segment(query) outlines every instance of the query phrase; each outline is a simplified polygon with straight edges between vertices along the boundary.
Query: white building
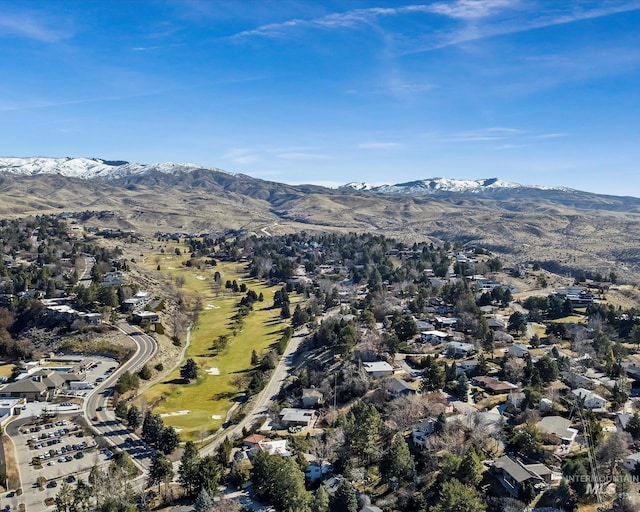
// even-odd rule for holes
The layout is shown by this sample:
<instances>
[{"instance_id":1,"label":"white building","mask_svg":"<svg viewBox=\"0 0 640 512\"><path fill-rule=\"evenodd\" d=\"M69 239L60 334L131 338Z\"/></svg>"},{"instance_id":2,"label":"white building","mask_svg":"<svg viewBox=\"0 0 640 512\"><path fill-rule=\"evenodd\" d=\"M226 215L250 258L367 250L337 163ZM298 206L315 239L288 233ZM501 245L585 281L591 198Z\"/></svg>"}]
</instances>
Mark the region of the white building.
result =
<instances>
[{"instance_id":1,"label":"white building","mask_svg":"<svg viewBox=\"0 0 640 512\"><path fill-rule=\"evenodd\" d=\"M388 363L384 361L376 361L374 362L362 362L363 366L368 375L374 378L378 378L393 375L394 371L392 366Z\"/></svg>"},{"instance_id":2,"label":"white building","mask_svg":"<svg viewBox=\"0 0 640 512\"><path fill-rule=\"evenodd\" d=\"M600 409L605 407L606 401L604 398L589 390L583 388L579 388L572 391L573 394L578 398L583 401L584 407L590 409Z\"/></svg>"}]
</instances>

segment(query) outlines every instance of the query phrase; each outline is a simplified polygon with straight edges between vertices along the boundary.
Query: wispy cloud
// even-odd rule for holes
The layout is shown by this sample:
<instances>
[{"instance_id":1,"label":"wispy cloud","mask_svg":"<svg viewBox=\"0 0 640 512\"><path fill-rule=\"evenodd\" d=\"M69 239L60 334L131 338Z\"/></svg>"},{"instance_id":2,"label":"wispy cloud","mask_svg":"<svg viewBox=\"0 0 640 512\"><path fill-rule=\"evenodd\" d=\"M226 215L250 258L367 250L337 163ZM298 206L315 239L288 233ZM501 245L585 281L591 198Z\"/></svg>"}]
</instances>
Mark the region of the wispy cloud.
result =
<instances>
[{"instance_id":1,"label":"wispy cloud","mask_svg":"<svg viewBox=\"0 0 640 512\"><path fill-rule=\"evenodd\" d=\"M524 132L520 129L505 127L491 127L487 128L464 131L452 134L451 139L452 140L467 142L488 141L498 141L507 139L507 138L522 134Z\"/></svg>"},{"instance_id":2,"label":"wispy cloud","mask_svg":"<svg viewBox=\"0 0 640 512\"><path fill-rule=\"evenodd\" d=\"M26 101L16 102L5 101L0 103L0 112L12 112L61 107L84 104L110 102L146 97L152 96L166 92L157 90L131 94L106 96L68 100L34 99Z\"/></svg>"},{"instance_id":3,"label":"wispy cloud","mask_svg":"<svg viewBox=\"0 0 640 512\"><path fill-rule=\"evenodd\" d=\"M453 2L442 2L434 4L428 7L429 12L440 14L453 18L468 20L474 20L494 14L495 12L512 6L519 2L512 0L460 0Z\"/></svg>"},{"instance_id":4,"label":"wispy cloud","mask_svg":"<svg viewBox=\"0 0 640 512\"><path fill-rule=\"evenodd\" d=\"M611 2L602 7L591 8L587 7L577 7L573 4L560 4L550 13L540 14L534 10L523 7L520 14L511 20L500 19L496 21L491 20L481 23L468 23L450 31L427 35L421 42L413 41L404 42L405 49L400 53L411 53L429 51L500 36L530 31L560 25L572 23L633 11L640 10L640 1L636 0L631 1ZM511 7L517 7L516 3L511 2ZM563 8L567 12L561 12ZM528 4L519 4L523 6Z\"/></svg>"},{"instance_id":5,"label":"wispy cloud","mask_svg":"<svg viewBox=\"0 0 640 512\"><path fill-rule=\"evenodd\" d=\"M460 131L448 134L427 134L428 140L445 144L453 144L470 143L485 144L494 149L502 150L519 148L545 141L569 136L569 134L561 132L540 132L510 127L488 127L477 129Z\"/></svg>"},{"instance_id":6,"label":"wispy cloud","mask_svg":"<svg viewBox=\"0 0 640 512\"><path fill-rule=\"evenodd\" d=\"M234 148L226 152L223 157L237 164L243 165L255 163L261 160L257 153L249 148Z\"/></svg>"},{"instance_id":7,"label":"wispy cloud","mask_svg":"<svg viewBox=\"0 0 640 512\"><path fill-rule=\"evenodd\" d=\"M395 149L399 148L403 146L403 144L395 142L365 142L357 145L356 147L359 149Z\"/></svg>"},{"instance_id":8,"label":"wispy cloud","mask_svg":"<svg viewBox=\"0 0 640 512\"><path fill-rule=\"evenodd\" d=\"M551 9L541 11L537 3L526 0L455 0L450 2L442 1L430 4L415 4L396 7L378 7L355 9L308 19L298 18L262 25L256 28L242 31L231 36L232 41L255 37L274 38L289 37L293 31L303 29L333 30L372 27L378 28L378 21L394 16L419 14L443 16L450 19L459 26L446 30L425 30L426 35L419 37L406 37L401 34L391 35L388 39L396 46L395 53L404 54L428 51L499 36L535 30L547 27L577 22L636 10L640 10L640 0L610 0L603 4L564 2L554 3Z\"/></svg>"},{"instance_id":9,"label":"wispy cloud","mask_svg":"<svg viewBox=\"0 0 640 512\"><path fill-rule=\"evenodd\" d=\"M30 39L46 43L51 43L56 42L70 38L73 34L69 28L61 28L61 23L54 23L50 20L46 19L40 14L28 12L18 13L1 12L0 15L0 38L12 36Z\"/></svg>"},{"instance_id":10,"label":"wispy cloud","mask_svg":"<svg viewBox=\"0 0 640 512\"><path fill-rule=\"evenodd\" d=\"M298 152L290 152L286 153L281 153L274 155L278 158L285 160L325 160L333 158L329 155L316 153Z\"/></svg>"},{"instance_id":11,"label":"wispy cloud","mask_svg":"<svg viewBox=\"0 0 640 512\"><path fill-rule=\"evenodd\" d=\"M338 13L333 13L311 19L297 18L281 22L262 25L254 29L242 31L231 37L237 39L251 37L269 37L274 38L286 36L291 29L300 28L335 29L353 29L369 25L384 17L421 13L430 14L437 14L459 19L478 19L493 14L495 11L513 4L515 0L459 0L450 3L442 2L434 4L416 4L397 7L378 7L355 9Z\"/></svg>"}]
</instances>

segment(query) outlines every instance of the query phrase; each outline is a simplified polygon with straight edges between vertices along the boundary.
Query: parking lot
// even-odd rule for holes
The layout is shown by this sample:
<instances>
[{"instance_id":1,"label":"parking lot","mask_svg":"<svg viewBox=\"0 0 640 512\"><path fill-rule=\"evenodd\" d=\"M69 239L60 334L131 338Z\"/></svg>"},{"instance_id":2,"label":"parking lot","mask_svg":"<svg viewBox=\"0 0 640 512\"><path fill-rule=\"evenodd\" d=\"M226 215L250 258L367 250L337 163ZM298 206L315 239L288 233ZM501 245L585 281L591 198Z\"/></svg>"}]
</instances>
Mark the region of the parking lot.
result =
<instances>
[{"instance_id":1,"label":"parking lot","mask_svg":"<svg viewBox=\"0 0 640 512\"><path fill-rule=\"evenodd\" d=\"M21 435L13 439L17 448L23 487L27 488L30 484L39 488L38 482L46 482L45 486L55 486L51 482L89 469L95 464L99 464L107 460L106 456L100 452L92 436L88 435L77 422L77 417L66 419L61 419L41 424L29 424L21 426Z\"/></svg>"}]
</instances>

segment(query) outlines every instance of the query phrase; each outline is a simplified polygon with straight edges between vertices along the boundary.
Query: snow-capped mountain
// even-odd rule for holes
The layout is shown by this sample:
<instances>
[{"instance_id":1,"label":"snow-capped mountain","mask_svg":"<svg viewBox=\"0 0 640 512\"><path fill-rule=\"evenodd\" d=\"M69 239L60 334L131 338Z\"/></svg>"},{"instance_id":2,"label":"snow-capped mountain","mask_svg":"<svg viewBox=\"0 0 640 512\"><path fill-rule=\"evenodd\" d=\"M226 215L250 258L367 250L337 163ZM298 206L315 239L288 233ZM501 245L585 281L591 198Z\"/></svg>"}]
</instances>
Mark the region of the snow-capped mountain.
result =
<instances>
[{"instance_id":1,"label":"snow-capped mountain","mask_svg":"<svg viewBox=\"0 0 640 512\"><path fill-rule=\"evenodd\" d=\"M0 158L0 174L9 174L23 176L34 176L44 174L54 174L69 177L84 179L101 178L111 180L132 176L143 175L153 172L169 174L194 171L203 167L192 164L168 163L145 164L133 163L122 161L111 161L94 158L48 158L42 157L20 158L6 157L8 158ZM225 172L218 169L210 169L216 171Z\"/></svg>"},{"instance_id":2,"label":"snow-capped mountain","mask_svg":"<svg viewBox=\"0 0 640 512\"><path fill-rule=\"evenodd\" d=\"M462 193L481 194L493 192L526 188L532 188L542 190L555 190L568 192L572 189L558 187L526 186L494 178L475 180L461 180L445 178L433 178L391 185L380 185L376 186L365 183L351 182L339 188L360 191L369 191L377 193L415 195L419 196L446 193Z\"/></svg>"}]
</instances>

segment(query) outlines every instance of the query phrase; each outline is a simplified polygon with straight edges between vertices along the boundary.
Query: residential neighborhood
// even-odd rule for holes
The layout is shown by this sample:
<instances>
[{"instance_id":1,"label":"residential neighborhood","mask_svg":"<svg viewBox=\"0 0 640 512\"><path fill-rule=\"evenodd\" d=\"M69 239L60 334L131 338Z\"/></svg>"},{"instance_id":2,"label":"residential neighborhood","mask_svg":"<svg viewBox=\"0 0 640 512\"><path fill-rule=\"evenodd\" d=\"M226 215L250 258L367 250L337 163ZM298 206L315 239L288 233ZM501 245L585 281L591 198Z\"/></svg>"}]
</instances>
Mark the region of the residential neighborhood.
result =
<instances>
[{"instance_id":1,"label":"residential neighborhood","mask_svg":"<svg viewBox=\"0 0 640 512\"><path fill-rule=\"evenodd\" d=\"M138 489L146 489L144 475L160 487L154 506L170 504L169 491L188 501L204 491L214 497L221 489L244 488L253 500L282 510L292 510L284 489L295 489L295 500L312 507L327 499L332 511L344 500L355 500L362 510L432 510L421 502L450 506L463 498L469 510L504 510L510 504L542 510L577 510L593 502L634 503L631 493L613 493L620 478L635 486L640 414L634 389L640 388L640 357L635 353L640 342L640 319L580 287L539 288L534 265L520 266L514 274L486 251L460 246L412 247L373 235L272 237L262 240L159 236L155 251L180 262L196 283L211 271L212 291L218 298L224 292L235 313L231 332L204 349L213 351L210 359L233 347L245 324L258 310L286 326L275 343L250 353L251 367L230 381L237 390L218 400L228 417L209 413L218 430L182 430L188 411L167 408L172 398L206 383L214 387L221 368L208 368L202 355L173 363L182 378L165 391L165 401L154 401L141 419L141 398L150 394L136 391L148 379L140 363L134 373L118 371L117 397L100 406L143 444L159 451L155 458L139 459L129 449L136 444L111 445L107 450L116 455L130 452L139 470ZM128 318L134 332L154 334L157 343L168 343L180 350L181 332L163 310L172 297L143 289L123 270L111 270L108 278L93 271L104 307L84 297L87 288L79 284L73 294L61 289L40 298L38 289L29 300L41 302L42 317L50 330L62 325L98 329ZM87 402L111 375L95 377L91 373L98 356L46 353L38 361L20 361L0 388L4 424L31 403ZM187 475L187 464L216 464L216 486ZM260 411L256 408L267 383L284 363L290 368ZM162 464L174 464L177 477L152 479ZM270 285L270 295L261 304L259 294L244 282ZM206 407L207 398L197 393L181 409ZM243 269L245 279L226 279L220 268ZM147 387L162 386L162 367ZM293 337L299 337L295 352L285 355ZM166 324L175 332L161 341ZM275 474L287 475L278 485L271 480ZM160 280L163 263L152 263ZM199 453L194 440L207 438ZM86 421L100 424L98 413ZM112 259L109 268L126 266Z\"/></svg>"}]
</instances>

